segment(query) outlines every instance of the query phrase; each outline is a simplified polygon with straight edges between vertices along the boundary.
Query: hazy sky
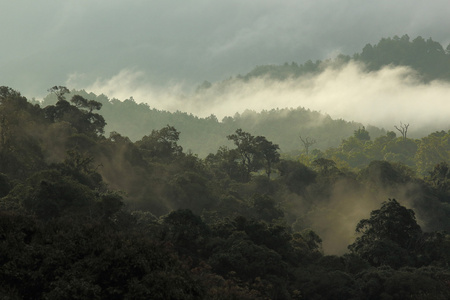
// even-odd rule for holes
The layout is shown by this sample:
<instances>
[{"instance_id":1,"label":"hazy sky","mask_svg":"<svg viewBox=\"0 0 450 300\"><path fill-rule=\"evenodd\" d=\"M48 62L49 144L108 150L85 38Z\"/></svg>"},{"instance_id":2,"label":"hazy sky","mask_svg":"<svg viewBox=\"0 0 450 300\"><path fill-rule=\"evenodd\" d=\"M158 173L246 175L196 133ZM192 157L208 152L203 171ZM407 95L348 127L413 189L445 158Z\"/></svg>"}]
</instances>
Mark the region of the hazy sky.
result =
<instances>
[{"instance_id":1,"label":"hazy sky","mask_svg":"<svg viewBox=\"0 0 450 300\"><path fill-rule=\"evenodd\" d=\"M362 1L330 0L255 1L215 0L165 1L132 0L128 1L110 0L20 0L16 1L0 0L0 34L1 38L0 59L0 85L7 85L20 91L27 96L42 96L52 85L67 85L72 82L77 88L90 85L97 80L106 80L126 70L140 73L140 82L152 85L177 85L194 88L204 80L217 81L248 72L257 65L273 63L295 62L302 63L309 59L315 60L333 56L338 53L351 54L358 52L368 43L376 43L383 37L408 34L412 39L419 35L425 38L431 37L446 47L450 40L449 32L450 24L450 0L421 1L411 0Z\"/></svg>"}]
</instances>

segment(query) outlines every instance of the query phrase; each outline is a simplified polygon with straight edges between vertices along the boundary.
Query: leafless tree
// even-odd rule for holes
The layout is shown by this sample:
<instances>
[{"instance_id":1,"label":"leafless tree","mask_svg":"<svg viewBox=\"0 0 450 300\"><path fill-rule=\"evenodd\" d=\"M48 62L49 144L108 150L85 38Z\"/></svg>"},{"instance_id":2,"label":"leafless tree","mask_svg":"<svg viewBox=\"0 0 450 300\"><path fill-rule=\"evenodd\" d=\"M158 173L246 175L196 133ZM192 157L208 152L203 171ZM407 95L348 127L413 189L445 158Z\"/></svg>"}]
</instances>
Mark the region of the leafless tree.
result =
<instances>
[{"instance_id":1,"label":"leafless tree","mask_svg":"<svg viewBox=\"0 0 450 300\"><path fill-rule=\"evenodd\" d=\"M408 128L409 127L409 123L407 124L402 124L402 122L400 122L400 127L399 127L395 125L394 127L402 134L403 140L406 140Z\"/></svg>"},{"instance_id":2,"label":"leafless tree","mask_svg":"<svg viewBox=\"0 0 450 300\"><path fill-rule=\"evenodd\" d=\"M303 144L305 149L306 155L310 154L309 153L309 150L310 146L311 146L316 143L316 140L312 138L308 137L307 136L304 140L301 135L299 137Z\"/></svg>"}]
</instances>

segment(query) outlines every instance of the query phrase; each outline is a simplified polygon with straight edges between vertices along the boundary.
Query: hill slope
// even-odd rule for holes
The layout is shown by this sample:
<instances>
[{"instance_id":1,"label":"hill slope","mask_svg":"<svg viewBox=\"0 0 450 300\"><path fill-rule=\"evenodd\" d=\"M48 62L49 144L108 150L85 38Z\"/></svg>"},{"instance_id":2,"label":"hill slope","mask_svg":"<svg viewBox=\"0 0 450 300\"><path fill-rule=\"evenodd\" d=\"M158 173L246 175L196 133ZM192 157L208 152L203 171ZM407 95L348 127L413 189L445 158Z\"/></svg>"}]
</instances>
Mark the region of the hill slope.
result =
<instances>
[{"instance_id":1,"label":"hill slope","mask_svg":"<svg viewBox=\"0 0 450 300\"><path fill-rule=\"evenodd\" d=\"M221 122L213 115L206 118L201 118L188 113L163 111L152 108L145 104L139 104L131 100L120 101L116 99L111 100L103 94L99 96L85 91L77 91L73 90L70 94L78 94L87 99L98 101L103 104L101 112L107 123L105 130L106 134L115 131L127 136L133 141L139 140L144 136L169 124L181 132L180 139L180 145L187 151L189 150L203 158L210 153L215 153L219 147L232 145L225 136L233 133L236 129L241 128L256 135L263 135L280 146L282 152L300 151L303 147L299 136L314 138L316 142L313 147L323 150L336 146L345 138L352 135L354 131L364 125L360 123L333 119L327 115L300 107L295 109L289 108L258 112L248 110L241 114L236 113L233 117L225 117ZM384 134L384 130L369 125L368 130L373 138ZM43 106L56 103L56 95L48 95L44 101Z\"/></svg>"},{"instance_id":2,"label":"hill slope","mask_svg":"<svg viewBox=\"0 0 450 300\"><path fill-rule=\"evenodd\" d=\"M71 91L86 98L98 101L103 104L102 114L107 121L106 133L116 131L129 137L133 142L152 132L169 124L181 132L180 143L183 148L204 157L210 153L214 153L220 146L231 145L225 137L239 128L257 135L264 135L275 143L279 144L282 152L300 151L303 147L298 135L313 138L317 143L312 147L324 150L330 147L336 147L343 139L352 135L354 131L365 125L372 138L385 134L385 130L355 122L350 122L340 119L334 120L328 115L301 107L264 110L260 112L248 111L225 117L220 122L214 115L204 118L180 111L170 112L136 103L132 98L124 101L114 99L110 100L107 96L81 91ZM385 38L375 45L367 44L361 52L352 56L340 55L332 60L312 62L308 61L301 65L295 63L280 65L271 65L259 66L245 75L212 84L206 81L198 87L194 94L185 101L209 101L201 104L208 105L213 102L226 101L219 98L215 99L221 91L226 91L229 86L240 82L243 89L249 81L256 78L266 78L276 81L281 81L306 75L319 74L329 68L341 68L349 62L362 63L366 72L376 71L386 66L406 66L416 70L419 82L428 82L434 80L450 81L450 48L445 49L438 43L430 39L426 40L419 36L412 40L405 34L401 37ZM57 102L55 95L49 95L44 100L43 106ZM208 94L213 88L214 92Z\"/></svg>"}]
</instances>

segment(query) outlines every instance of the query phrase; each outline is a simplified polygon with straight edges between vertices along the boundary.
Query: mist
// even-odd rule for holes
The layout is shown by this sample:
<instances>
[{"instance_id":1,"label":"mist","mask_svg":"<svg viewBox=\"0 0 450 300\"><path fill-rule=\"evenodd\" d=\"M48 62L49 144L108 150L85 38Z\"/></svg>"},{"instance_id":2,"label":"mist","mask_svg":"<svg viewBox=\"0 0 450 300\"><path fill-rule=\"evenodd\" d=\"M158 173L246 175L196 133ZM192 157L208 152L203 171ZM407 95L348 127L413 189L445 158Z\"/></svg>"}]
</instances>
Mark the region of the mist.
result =
<instances>
[{"instance_id":1,"label":"mist","mask_svg":"<svg viewBox=\"0 0 450 300\"><path fill-rule=\"evenodd\" d=\"M128 69L123 70L111 78L99 78L87 87L82 85L76 76L71 76L66 83L70 88L84 88L88 91L123 100L133 97L136 102L147 103L150 107L162 110L187 112L202 117L206 117L214 113L219 119L249 110L259 111L280 108L293 108L302 107L327 114L336 119L342 119L385 128L390 131L401 122L410 125L409 133L416 136L439 130L447 130L449 126L448 116L450 105L447 98L450 93L450 83L435 81L424 83L418 81L415 71L406 67L387 67L375 72L366 72L361 65L351 62L340 68L329 67L317 75L279 81L263 78L252 79L248 82L235 78L214 83L208 88L186 93L186 83L180 82L163 87L150 84L144 71Z\"/></svg>"},{"instance_id":2,"label":"mist","mask_svg":"<svg viewBox=\"0 0 450 300\"><path fill-rule=\"evenodd\" d=\"M331 184L329 196L321 198L316 196L313 205L308 205L308 201L297 195L285 195L286 199L292 203L288 208L290 214L300 216L301 226L313 229L322 238L322 247L325 254L330 255L342 255L348 252L348 245L352 244L358 235L355 230L360 220L371 218L371 212L381 207L382 203L390 199L395 199L402 205L414 211L417 222L424 232L438 231L442 224L442 220L448 218L439 206L439 201L434 198L427 198L420 183L413 181L388 185L374 183L382 178L377 176L368 182L357 184L351 179L341 179Z\"/></svg>"},{"instance_id":3,"label":"mist","mask_svg":"<svg viewBox=\"0 0 450 300\"><path fill-rule=\"evenodd\" d=\"M88 2L43 0L38 2L29 1L3 1L0 17L7 26L0 27L0 33L3 39L0 61L1 69L0 80L3 84L19 90L28 97L43 97L49 87L62 84L69 74L83 74L84 78L92 83L97 78L112 78L125 69L140 68L155 85L163 85L172 81L184 81L194 85L204 80L217 81L245 72L257 65L273 63L295 62L302 63L308 60L323 60L341 53L351 55L360 50L368 43L375 43L387 36L402 35L430 37L446 46L450 41L447 30L450 26L449 12L449 2L444 0L429 2L407 0L367 2L343 1L274 1L268 0L258 1L257 5L241 1L207 1L193 0L186 3L171 0L161 1L110 1L100 0Z\"/></svg>"}]
</instances>

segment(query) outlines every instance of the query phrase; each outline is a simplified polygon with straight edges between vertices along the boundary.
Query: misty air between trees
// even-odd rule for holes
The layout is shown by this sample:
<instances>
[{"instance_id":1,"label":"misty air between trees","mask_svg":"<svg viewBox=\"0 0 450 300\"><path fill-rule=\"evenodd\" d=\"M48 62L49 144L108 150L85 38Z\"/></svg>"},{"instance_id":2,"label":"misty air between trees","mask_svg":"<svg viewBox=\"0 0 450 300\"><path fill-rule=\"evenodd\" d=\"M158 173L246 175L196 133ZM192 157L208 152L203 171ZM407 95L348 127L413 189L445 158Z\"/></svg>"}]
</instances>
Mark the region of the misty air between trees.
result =
<instances>
[{"instance_id":1,"label":"misty air between trees","mask_svg":"<svg viewBox=\"0 0 450 300\"><path fill-rule=\"evenodd\" d=\"M212 83L206 81L189 94L147 86L142 71L125 69L111 79L99 79L86 88L78 87L75 75L68 81L72 86L54 85L43 100L28 99L12 87L0 86L0 296L15 299L307 299L447 299L450 295L450 132L449 115L450 48L420 37L412 40L406 36L383 39L352 56L340 55L331 60L256 67L247 74Z\"/></svg>"}]
</instances>

